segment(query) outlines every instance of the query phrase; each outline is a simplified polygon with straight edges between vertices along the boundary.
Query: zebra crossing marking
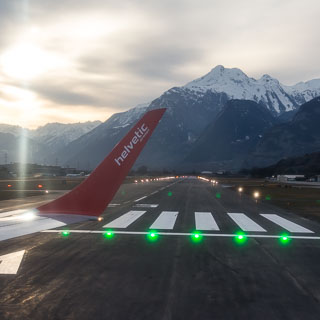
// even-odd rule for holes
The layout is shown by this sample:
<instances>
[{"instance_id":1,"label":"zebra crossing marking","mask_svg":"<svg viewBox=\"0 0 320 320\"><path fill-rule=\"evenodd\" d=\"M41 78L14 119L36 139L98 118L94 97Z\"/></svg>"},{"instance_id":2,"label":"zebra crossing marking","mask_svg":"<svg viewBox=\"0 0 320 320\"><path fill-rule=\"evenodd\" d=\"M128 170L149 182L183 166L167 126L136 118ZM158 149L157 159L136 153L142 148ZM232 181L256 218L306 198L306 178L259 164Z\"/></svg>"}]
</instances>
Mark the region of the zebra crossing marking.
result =
<instances>
[{"instance_id":1,"label":"zebra crossing marking","mask_svg":"<svg viewBox=\"0 0 320 320\"><path fill-rule=\"evenodd\" d=\"M266 230L259 225L254 221L243 213L227 213L232 220L244 231L262 232L266 232Z\"/></svg>"},{"instance_id":2,"label":"zebra crossing marking","mask_svg":"<svg viewBox=\"0 0 320 320\"><path fill-rule=\"evenodd\" d=\"M195 212L195 218L196 230L214 231L218 231L220 230L214 218L211 213L212 212Z\"/></svg>"},{"instance_id":3,"label":"zebra crossing marking","mask_svg":"<svg viewBox=\"0 0 320 320\"><path fill-rule=\"evenodd\" d=\"M302 233L314 233L314 232L293 222L290 221L275 214L260 214L260 215L276 224L289 231L289 232Z\"/></svg>"},{"instance_id":4,"label":"zebra crossing marking","mask_svg":"<svg viewBox=\"0 0 320 320\"><path fill-rule=\"evenodd\" d=\"M158 217L150 227L149 229L173 229L175 223L179 212L175 211L162 211L160 215Z\"/></svg>"},{"instance_id":5,"label":"zebra crossing marking","mask_svg":"<svg viewBox=\"0 0 320 320\"><path fill-rule=\"evenodd\" d=\"M135 221L143 215L146 211L129 211L129 212L121 216L114 220L103 226L103 228L126 228Z\"/></svg>"}]
</instances>

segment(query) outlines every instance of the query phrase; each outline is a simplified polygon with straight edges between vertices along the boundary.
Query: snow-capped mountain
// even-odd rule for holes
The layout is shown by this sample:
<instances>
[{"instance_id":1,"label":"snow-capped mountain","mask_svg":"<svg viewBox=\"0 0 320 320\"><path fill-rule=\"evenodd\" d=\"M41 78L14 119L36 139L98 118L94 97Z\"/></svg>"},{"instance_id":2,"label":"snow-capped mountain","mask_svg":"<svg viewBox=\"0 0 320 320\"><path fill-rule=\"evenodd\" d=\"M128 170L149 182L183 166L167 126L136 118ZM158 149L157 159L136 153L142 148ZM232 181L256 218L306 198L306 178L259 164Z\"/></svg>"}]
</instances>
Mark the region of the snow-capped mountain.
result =
<instances>
[{"instance_id":1,"label":"snow-capped mountain","mask_svg":"<svg viewBox=\"0 0 320 320\"><path fill-rule=\"evenodd\" d=\"M19 142L22 135L28 142L28 155L26 155L26 160L30 162L34 162L50 164L55 164L57 160L56 154L57 154L59 150L63 148L73 141L97 127L102 122L98 121L92 121L94 122L76 123L71 124L51 123L47 124L34 130L27 129L23 127L4 124L0 124L0 153L2 149L7 155L9 162L19 161ZM0 164L3 163L4 159L0 159ZM8 143L10 137L12 143Z\"/></svg>"},{"instance_id":2,"label":"snow-capped mountain","mask_svg":"<svg viewBox=\"0 0 320 320\"><path fill-rule=\"evenodd\" d=\"M101 121L87 121L89 122L81 123L64 124L60 123L49 123L34 130L29 130L29 137L38 142L45 144L50 147L56 149L63 147L90 131L96 127L101 124Z\"/></svg>"},{"instance_id":3,"label":"snow-capped mountain","mask_svg":"<svg viewBox=\"0 0 320 320\"><path fill-rule=\"evenodd\" d=\"M195 150L198 140L208 125L212 124L226 107L228 101L236 98L243 100L253 100L270 113L278 119L283 118L280 122L289 121L294 115L301 104L315 96L320 95L320 80L313 80L290 87L280 84L278 80L266 75L257 80L250 78L238 69L229 69L218 66L205 76L188 83L184 86L171 88L149 104L145 104L115 115L93 130L72 142L59 154L65 165L73 166L80 159L83 167L90 163L90 168L95 167L121 138L125 135L134 123L148 110L163 107L168 109L147 145L136 162L135 167L146 165L150 168L156 169L171 168L179 169L191 150ZM248 127L254 117L247 114L244 118ZM214 148L214 144L210 145L210 138L206 142L206 148ZM191 164L190 168L197 168L198 166ZM239 116L239 122L238 126L243 125ZM243 108L249 112L253 108ZM250 145L250 150L254 149L255 145ZM291 117L282 117L289 113ZM215 140L222 137L210 137ZM240 164L238 160L231 162ZM224 132L223 128L218 132ZM235 151L233 156L237 156Z\"/></svg>"},{"instance_id":4,"label":"snow-capped mountain","mask_svg":"<svg viewBox=\"0 0 320 320\"><path fill-rule=\"evenodd\" d=\"M276 79L268 75L264 75L259 79L249 78L241 69L233 68L229 69L219 65L211 70L208 74L198 79L191 81L182 88L193 90L196 94L201 95L208 91L220 93L222 92L226 93L229 99L241 99L252 100L258 103L264 104L275 116L297 108L302 104L310 100L315 97L320 95L320 79L313 80L306 82L301 82L293 86L286 86L282 84Z\"/></svg>"}]
</instances>

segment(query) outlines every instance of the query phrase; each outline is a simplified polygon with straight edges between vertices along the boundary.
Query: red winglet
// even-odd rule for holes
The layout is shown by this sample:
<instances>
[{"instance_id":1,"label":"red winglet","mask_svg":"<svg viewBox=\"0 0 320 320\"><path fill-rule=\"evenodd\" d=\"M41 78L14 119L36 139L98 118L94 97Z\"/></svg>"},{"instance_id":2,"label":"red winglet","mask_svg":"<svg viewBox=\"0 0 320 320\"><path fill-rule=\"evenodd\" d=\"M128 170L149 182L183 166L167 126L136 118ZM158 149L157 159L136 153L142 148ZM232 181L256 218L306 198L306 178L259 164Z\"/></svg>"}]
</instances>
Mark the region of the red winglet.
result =
<instances>
[{"instance_id":1,"label":"red winglet","mask_svg":"<svg viewBox=\"0 0 320 320\"><path fill-rule=\"evenodd\" d=\"M47 204L41 206L37 208L40 214L72 214L90 216L99 216L105 209L114 196L126 176L131 168L162 117L166 109L156 109L146 113L130 131L114 148L111 152L91 174L90 176L77 187L61 197Z\"/></svg>"}]
</instances>

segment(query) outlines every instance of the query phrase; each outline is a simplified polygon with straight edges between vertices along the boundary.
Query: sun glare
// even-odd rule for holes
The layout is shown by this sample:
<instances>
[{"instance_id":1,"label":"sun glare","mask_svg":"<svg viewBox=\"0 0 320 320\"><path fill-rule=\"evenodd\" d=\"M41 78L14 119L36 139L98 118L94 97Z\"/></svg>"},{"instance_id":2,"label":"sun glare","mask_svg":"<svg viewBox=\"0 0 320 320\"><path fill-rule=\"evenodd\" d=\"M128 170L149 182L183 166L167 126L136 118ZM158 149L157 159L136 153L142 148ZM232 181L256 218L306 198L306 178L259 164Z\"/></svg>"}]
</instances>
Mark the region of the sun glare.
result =
<instances>
[{"instance_id":1,"label":"sun glare","mask_svg":"<svg viewBox=\"0 0 320 320\"><path fill-rule=\"evenodd\" d=\"M32 44L26 43L21 43L9 49L2 55L0 60L4 73L9 76L13 78L25 80L31 79L55 68L61 65L62 61L58 58L52 54L51 54Z\"/></svg>"}]
</instances>

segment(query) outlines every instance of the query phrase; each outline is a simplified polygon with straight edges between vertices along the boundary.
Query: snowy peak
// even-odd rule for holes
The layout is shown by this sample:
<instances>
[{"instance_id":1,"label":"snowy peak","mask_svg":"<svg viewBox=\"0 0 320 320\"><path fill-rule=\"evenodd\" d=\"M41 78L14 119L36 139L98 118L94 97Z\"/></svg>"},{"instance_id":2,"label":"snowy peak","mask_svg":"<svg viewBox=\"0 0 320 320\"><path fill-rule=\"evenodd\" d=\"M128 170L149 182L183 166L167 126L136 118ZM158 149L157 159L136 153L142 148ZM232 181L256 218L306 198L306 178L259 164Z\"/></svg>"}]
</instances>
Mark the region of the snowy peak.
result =
<instances>
[{"instance_id":1,"label":"snowy peak","mask_svg":"<svg viewBox=\"0 0 320 320\"><path fill-rule=\"evenodd\" d=\"M267 74L264 75L258 80L248 77L244 72L237 68L226 68L219 64L204 76L188 83L182 88L191 90L195 92L200 96L209 91L219 93L225 92L229 99L241 99L252 100L256 102L264 104L273 114L278 115L284 112L294 110L300 105L319 95L320 95L320 78L303 83L299 83L294 86L284 86L276 79Z\"/></svg>"},{"instance_id":2,"label":"snowy peak","mask_svg":"<svg viewBox=\"0 0 320 320\"><path fill-rule=\"evenodd\" d=\"M246 74L241 71L240 69L236 68L229 69L225 68L221 65L219 65L214 68L206 75L187 84L185 87L190 88L198 88L203 87L209 89L215 86L219 87L228 85L233 82L237 83L242 82L248 82L249 80Z\"/></svg>"}]
</instances>

